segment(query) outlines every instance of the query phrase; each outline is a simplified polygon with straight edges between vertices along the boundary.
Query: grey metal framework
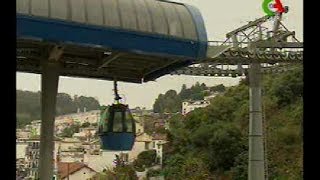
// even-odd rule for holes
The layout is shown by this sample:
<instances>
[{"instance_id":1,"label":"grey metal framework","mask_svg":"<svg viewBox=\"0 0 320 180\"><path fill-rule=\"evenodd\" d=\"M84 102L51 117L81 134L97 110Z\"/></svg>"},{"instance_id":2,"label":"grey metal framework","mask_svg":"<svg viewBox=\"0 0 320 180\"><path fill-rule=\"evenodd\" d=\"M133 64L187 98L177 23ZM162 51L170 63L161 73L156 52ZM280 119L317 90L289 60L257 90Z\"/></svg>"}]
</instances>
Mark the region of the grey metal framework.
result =
<instances>
[{"instance_id":1,"label":"grey metal framework","mask_svg":"<svg viewBox=\"0 0 320 180\"><path fill-rule=\"evenodd\" d=\"M117 51L113 51L109 49L98 47L91 47L77 46L73 44L60 46L51 42L44 43L43 41L17 39L17 71L41 74L42 68L41 63L45 61L57 49L61 49L61 56L58 61L63 65L59 75L65 76L100 79L107 80L113 80L115 76L120 81L139 83L142 83L142 78L145 77L152 79L152 73L165 67L170 68L170 64L176 66L176 63L181 64L185 63L185 61L179 62L180 58L157 57L150 55L143 55Z\"/></svg>"},{"instance_id":2,"label":"grey metal framework","mask_svg":"<svg viewBox=\"0 0 320 180\"><path fill-rule=\"evenodd\" d=\"M234 77L241 76L248 73L249 65L253 63L260 63L262 67L261 71L265 73L273 73L282 72L294 68L294 64L301 64L303 61L303 43L296 39L294 31L289 31L281 21L281 15L272 18L271 17L265 16L249 23L231 32L226 35L227 39L224 41L209 41L208 53L207 54L208 57L200 62L195 62L191 65L171 72L170 75L179 75L181 74L199 76L213 76ZM263 26L267 21L274 21L277 28L276 31Z\"/></svg>"},{"instance_id":3,"label":"grey metal framework","mask_svg":"<svg viewBox=\"0 0 320 180\"><path fill-rule=\"evenodd\" d=\"M250 103L249 112L250 116L249 123L249 142L248 175L248 180L263 180L268 179L268 174L266 146L267 142L264 130L264 126L265 116L263 122L262 101L262 90L261 83L262 73L275 73L287 71L294 68L303 62L303 43L299 42L295 37L295 33L288 30L281 22L282 14L278 14L273 18L274 22L273 30L269 31L261 25L270 18L266 16L256 20L227 34L227 40L224 42L220 42L215 46L208 50L208 58L202 61L202 63L196 63L190 66L171 72L171 75L179 75L181 74L197 76L220 76L224 77L228 76L235 77L244 75L248 75L249 79L249 93ZM288 40L291 36L291 41ZM228 67L233 66L233 68Z\"/></svg>"}]
</instances>

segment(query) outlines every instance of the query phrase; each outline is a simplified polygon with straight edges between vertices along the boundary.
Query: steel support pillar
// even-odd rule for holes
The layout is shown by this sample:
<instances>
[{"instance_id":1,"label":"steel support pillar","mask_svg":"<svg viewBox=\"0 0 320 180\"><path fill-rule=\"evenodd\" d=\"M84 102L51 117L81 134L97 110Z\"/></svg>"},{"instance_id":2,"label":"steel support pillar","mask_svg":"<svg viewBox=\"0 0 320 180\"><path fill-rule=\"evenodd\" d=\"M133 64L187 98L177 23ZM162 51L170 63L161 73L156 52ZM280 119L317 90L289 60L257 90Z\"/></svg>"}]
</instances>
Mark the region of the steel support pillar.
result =
<instances>
[{"instance_id":1,"label":"steel support pillar","mask_svg":"<svg viewBox=\"0 0 320 180\"><path fill-rule=\"evenodd\" d=\"M40 148L39 171L39 176L40 180L52 180L53 176L54 158L53 159L54 147L54 122L55 118L56 98L58 89L59 73L60 66L59 62L55 61L48 61L43 63L42 67L41 86L42 93L41 94L41 125L40 144Z\"/></svg>"},{"instance_id":2,"label":"steel support pillar","mask_svg":"<svg viewBox=\"0 0 320 180\"><path fill-rule=\"evenodd\" d=\"M239 44L237 36L237 34L234 34L231 36L233 48L238 49L239 48Z\"/></svg>"},{"instance_id":3,"label":"steel support pillar","mask_svg":"<svg viewBox=\"0 0 320 180\"><path fill-rule=\"evenodd\" d=\"M250 98L250 108L249 131L249 155L248 176L248 180L264 180L265 178L264 150L263 137L262 106L261 99L262 101L261 90L261 65L258 63L252 63L249 70Z\"/></svg>"}]
</instances>

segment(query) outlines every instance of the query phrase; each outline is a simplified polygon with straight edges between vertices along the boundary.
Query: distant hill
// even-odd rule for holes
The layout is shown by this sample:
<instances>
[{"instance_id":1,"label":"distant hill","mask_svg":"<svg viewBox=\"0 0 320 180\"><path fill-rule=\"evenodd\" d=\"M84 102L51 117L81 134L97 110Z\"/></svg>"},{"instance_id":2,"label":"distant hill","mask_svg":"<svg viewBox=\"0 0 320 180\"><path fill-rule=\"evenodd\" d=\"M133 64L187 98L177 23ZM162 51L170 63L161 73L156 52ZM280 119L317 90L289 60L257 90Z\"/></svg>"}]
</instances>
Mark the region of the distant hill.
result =
<instances>
[{"instance_id":1,"label":"distant hill","mask_svg":"<svg viewBox=\"0 0 320 180\"><path fill-rule=\"evenodd\" d=\"M33 120L37 120L41 119L41 107L40 103L41 93L40 91L36 92L17 90L16 93L16 109L17 123L17 127L22 127L29 123ZM62 115L72 113L76 113L78 108L82 109L86 108L87 111L100 109L100 106L98 100L92 97L80 96L79 98L77 95L72 98L69 94L63 93L58 93L57 98L56 115Z\"/></svg>"}]
</instances>

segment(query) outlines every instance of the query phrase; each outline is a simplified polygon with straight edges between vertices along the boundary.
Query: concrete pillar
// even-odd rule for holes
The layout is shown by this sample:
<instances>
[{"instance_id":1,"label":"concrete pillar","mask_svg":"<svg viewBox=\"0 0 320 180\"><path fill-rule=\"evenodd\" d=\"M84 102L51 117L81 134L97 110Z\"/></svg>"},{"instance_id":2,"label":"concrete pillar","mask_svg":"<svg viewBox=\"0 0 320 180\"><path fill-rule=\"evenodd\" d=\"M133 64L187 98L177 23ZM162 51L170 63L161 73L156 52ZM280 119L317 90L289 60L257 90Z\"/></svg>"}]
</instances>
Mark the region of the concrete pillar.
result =
<instances>
[{"instance_id":1,"label":"concrete pillar","mask_svg":"<svg viewBox=\"0 0 320 180\"><path fill-rule=\"evenodd\" d=\"M48 61L42 64L43 69L41 79L41 87L42 91L41 98L41 107L42 105L41 117L42 123L41 123L40 146L39 172L39 178L42 180L52 180L53 176L54 160L53 162L54 144L54 123L55 117L56 99L58 88L59 74L59 70L60 64L55 61Z\"/></svg>"},{"instance_id":2,"label":"concrete pillar","mask_svg":"<svg viewBox=\"0 0 320 180\"><path fill-rule=\"evenodd\" d=\"M262 111L262 106L261 102L262 98L261 93L261 65L258 63L252 63L249 70L250 98L250 108L249 131L249 155L248 176L248 180L264 180L265 178L264 150L263 137Z\"/></svg>"}]
</instances>

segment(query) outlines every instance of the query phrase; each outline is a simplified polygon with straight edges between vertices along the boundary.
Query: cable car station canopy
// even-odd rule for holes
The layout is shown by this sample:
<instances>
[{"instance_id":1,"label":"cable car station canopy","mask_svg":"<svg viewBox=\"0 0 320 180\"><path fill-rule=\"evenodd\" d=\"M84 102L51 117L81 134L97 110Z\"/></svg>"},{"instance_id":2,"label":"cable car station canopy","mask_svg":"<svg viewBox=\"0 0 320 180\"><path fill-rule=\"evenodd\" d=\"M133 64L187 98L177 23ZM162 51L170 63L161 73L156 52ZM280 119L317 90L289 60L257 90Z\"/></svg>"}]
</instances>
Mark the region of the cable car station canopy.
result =
<instances>
[{"instance_id":1,"label":"cable car station canopy","mask_svg":"<svg viewBox=\"0 0 320 180\"><path fill-rule=\"evenodd\" d=\"M207 53L207 36L203 20L199 11L195 7L180 3L156 0L39 0L17 0L17 70L22 72L41 73L41 62L47 59L55 48L59 48L63 50L59 60L64 65L59 75L66 76L92 78L111 80L116 77L118 81L141 83L142 78L145 82L155 79L176 69L190 64L196 60L205 58Z\"/></svg>"}]
</instances>

